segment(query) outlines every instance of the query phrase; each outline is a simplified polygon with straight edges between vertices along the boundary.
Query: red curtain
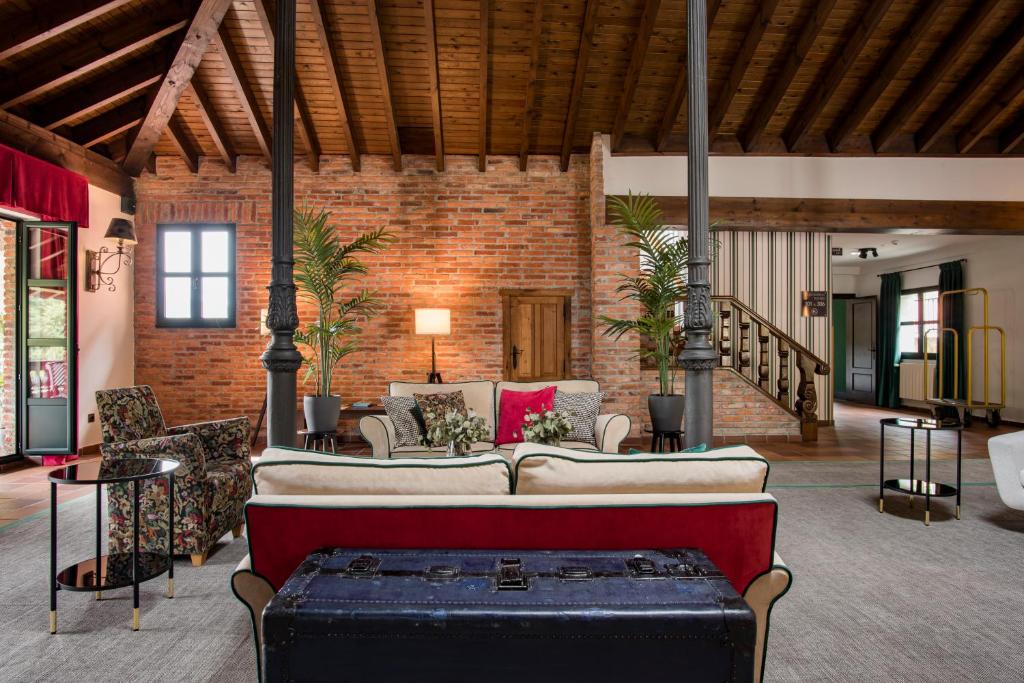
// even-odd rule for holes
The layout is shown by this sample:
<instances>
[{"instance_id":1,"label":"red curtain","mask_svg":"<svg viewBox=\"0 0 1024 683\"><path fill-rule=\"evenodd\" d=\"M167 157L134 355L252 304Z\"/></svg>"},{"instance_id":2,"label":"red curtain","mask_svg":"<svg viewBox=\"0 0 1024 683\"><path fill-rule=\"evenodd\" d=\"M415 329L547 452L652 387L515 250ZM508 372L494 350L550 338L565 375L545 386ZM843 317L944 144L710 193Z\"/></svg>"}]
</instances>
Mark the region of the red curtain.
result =
<instances>
[{"instance_id":1,"label":"red curtain","mask_svg":"<svg viewBox=\"0 0 1024 683\"><path fill-rule=\"evenodd\" d=\"M88 227L89 213L88 181L84 177L6 146L0 144L0 205L39 216L42 220L75 221L81 229Z\"/></svg>"}]
</instances>

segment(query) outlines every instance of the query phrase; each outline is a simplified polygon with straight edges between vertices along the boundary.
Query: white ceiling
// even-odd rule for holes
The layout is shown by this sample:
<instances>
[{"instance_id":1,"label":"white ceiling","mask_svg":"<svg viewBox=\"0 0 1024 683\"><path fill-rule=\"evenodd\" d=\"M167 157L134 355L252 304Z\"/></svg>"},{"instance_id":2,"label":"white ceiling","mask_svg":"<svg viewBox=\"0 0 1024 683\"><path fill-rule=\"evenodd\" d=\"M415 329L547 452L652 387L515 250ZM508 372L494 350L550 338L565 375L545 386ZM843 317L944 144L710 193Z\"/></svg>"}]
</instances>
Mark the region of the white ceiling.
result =
<instances>
[{"instance_id":1,"label":"white ceiling","mask_svg":"<svg viewBox=\"0 0 1024 683\"><path fill-rule=\"evenodd\" d=\"M929 236L882 234L857 234L835 233L832 237L832 247L842 247L844 252L842 256L832 256L832 265L845 266L863 266L889 260L904 258L956 245L969 243L974 244L984 240L998 239L998 236L939 235ZM878 250L878 258L870 257L864 261L858 257L858 248L873 247Z\"/></svg>"}]
</instances>

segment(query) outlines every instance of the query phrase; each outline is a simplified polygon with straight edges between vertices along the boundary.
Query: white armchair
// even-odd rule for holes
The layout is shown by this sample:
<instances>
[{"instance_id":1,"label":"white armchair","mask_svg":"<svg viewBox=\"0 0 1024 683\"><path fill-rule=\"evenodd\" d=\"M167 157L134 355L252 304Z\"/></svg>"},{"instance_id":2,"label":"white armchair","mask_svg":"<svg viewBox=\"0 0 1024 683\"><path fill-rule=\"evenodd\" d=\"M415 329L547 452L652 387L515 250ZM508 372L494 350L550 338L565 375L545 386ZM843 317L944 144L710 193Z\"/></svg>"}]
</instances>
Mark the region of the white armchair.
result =
<instances>
[{"instance_id":1,"label":"white armchair","mask_svg":"<svg viewBox=\"0 0 1024 683\"><path fill-rule=\"evenodd\" d=\"M988 444L989 455L999 495L1007 506L1016 510L1024 511L1024 430L1012 433L990 438Z\"/></svg>"}]
</instances>

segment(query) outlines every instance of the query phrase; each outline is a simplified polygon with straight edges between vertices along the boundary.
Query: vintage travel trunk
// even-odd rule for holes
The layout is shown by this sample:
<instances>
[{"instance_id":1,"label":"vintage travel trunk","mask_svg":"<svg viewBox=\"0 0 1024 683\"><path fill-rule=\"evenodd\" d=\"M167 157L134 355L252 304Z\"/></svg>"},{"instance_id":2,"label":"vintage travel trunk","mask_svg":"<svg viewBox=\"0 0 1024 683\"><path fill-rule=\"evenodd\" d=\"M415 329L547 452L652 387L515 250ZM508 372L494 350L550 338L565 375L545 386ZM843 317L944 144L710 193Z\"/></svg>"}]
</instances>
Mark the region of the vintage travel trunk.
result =
<instances>
[{"instance_id":1,"label":"vintage travel trunk","mask_svg":"<svg viewBox=\"0 0 1024 683\"><path fill-rule=\"evenodd\" d=\"M266 681L292 681L534 683L550 682L623 683L667 681L752 681L756 623L751 609L704 554L696 550L627 551L323 550L309 556L266 607L263 616L263 672Z\"/></svg>"}]
</instances>

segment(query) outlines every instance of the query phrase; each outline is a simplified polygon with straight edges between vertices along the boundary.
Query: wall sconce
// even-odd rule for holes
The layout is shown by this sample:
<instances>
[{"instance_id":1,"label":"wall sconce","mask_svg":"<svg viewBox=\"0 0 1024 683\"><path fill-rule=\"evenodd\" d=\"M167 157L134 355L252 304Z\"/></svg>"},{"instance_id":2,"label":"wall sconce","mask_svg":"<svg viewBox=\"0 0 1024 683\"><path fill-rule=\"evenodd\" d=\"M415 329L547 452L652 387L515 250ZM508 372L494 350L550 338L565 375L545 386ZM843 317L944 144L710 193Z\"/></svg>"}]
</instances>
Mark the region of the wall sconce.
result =
<instances>
[{"instance_id":1,"label":"wall sconce","mask_svg":"<svg viewBox=\"0 0 1024 683\"><path fill-rule=\"evenodd\" d=\"M113 218L110 223L103 239L116 242L116 250L111 250L104 245L98 251L86 250L86 273L85 290L92 292L98 291L101 285L107 285L110 292L117 291L113 276L119 272L122 266L128 267L132 265L132 258L125 248L137 244L137 240L134 226L129 220L121 218ZM112 259L116 261L108 270L107 265Z\"/></svg>"}]
</instances>

